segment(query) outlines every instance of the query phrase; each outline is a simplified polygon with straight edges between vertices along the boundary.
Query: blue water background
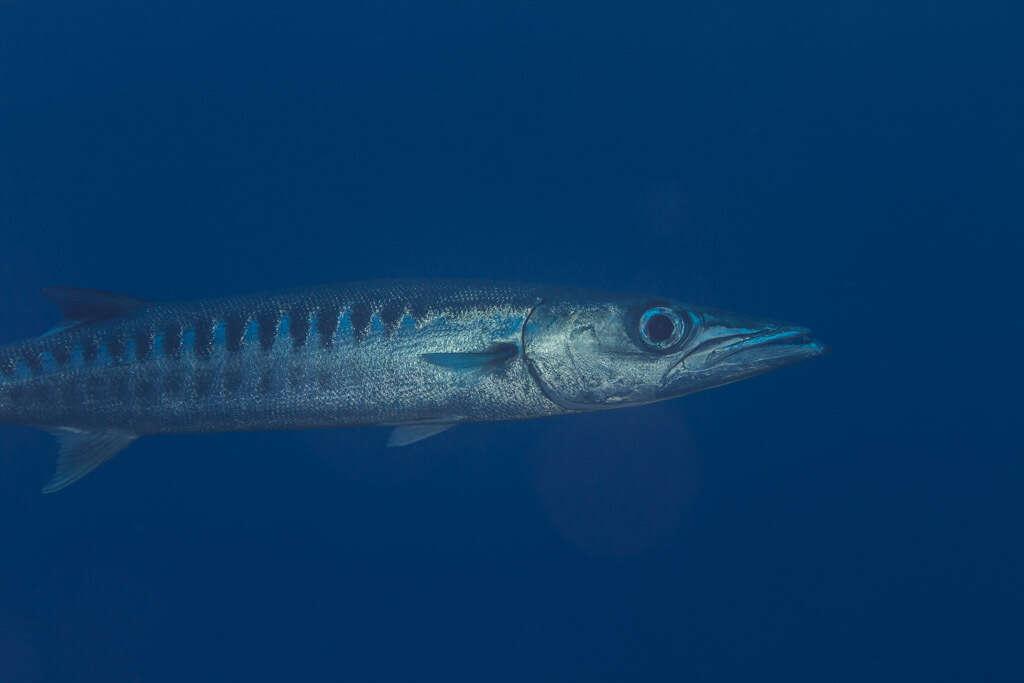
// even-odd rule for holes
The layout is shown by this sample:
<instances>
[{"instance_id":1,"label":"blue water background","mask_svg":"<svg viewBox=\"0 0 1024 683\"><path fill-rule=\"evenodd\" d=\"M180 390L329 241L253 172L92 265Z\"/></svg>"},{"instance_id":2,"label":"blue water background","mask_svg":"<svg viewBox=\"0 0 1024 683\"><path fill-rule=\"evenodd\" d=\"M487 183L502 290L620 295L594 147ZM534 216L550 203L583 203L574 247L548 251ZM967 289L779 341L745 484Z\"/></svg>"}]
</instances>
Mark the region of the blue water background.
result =
<instances>
[{"instance_id":1,"label":"blue water background","mask_svg":"<svg viewBox=\"0 0 1024 683\"><path fill-rule=\"evenodd\" d=\"M0 341L38 335L58 318L38 289L55 284L105 289L153 299L181 299L371 277L468 276L648 292L810 325L834 348L830 356L722 389L644 408L532 422L461 427L409 449L384 449L386 432L375 429L147 438L63 494L41 496L56 450L48 435L24 427L0 428L0 681L1024 681L1024 568L1020 388L1024 61L1016 2L878 1L631 3L430 2L249 3L8 1L0 9Z\"/></svg>"}]
</instances>

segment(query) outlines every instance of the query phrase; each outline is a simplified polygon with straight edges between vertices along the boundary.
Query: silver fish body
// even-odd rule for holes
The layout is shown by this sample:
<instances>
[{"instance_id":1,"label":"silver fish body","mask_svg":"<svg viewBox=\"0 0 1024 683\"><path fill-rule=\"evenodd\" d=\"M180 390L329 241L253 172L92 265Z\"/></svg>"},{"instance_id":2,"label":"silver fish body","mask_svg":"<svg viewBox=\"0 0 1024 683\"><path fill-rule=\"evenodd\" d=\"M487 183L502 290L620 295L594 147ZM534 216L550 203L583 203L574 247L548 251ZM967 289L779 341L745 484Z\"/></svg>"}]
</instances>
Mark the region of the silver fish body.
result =
<instances>
[{"instance_id":1,"label":"silver fish body","mask_svg":"<svg viewBox=\"0 0 1024 683\"><path fill-rule=\"evenodd\" d=\"M0 348L0 422L31 425L54 431L62 445L57 474L46 490L56 490L76 480L139 436L157 433L316 428L363 425L398 425L393 444L407 444L458 423L518 420L649 403L746 377L820 353L823 348L802 329L749 321L727 322L728 316L663 300L552 287L463 281L393 280L323 286L287 292L180 303L154 303L86 290L54 289L47 292L64 310L66 320L55 332Z\"/></svg>"}]
</instances>

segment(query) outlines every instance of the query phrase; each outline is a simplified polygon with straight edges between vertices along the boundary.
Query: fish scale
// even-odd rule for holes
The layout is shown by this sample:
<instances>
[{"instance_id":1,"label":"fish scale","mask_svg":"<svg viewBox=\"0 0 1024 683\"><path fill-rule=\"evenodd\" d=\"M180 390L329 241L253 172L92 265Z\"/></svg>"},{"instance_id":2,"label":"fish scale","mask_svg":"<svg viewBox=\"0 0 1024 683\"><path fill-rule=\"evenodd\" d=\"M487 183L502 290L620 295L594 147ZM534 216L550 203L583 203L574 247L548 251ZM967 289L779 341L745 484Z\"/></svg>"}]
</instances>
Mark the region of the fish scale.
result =
<instances>
[{"instance_id":1,"label":"fish scale","mask_svg":"<svg viewBox=\"0 0 1024 683\"><path fill-rule=\"evenodd\" d=\"M0 422L32 425L55 432L62 448L56 475L45 490L56 490L70 484L139 437L147 434L384 425L398 426L390 444L404 446L460 423L526 419L647 403L750 376L821 351L816 342L803 339L781 354L776 343L769 363L731 370L731 374L695 373L682 388L679 366L695 350L714 346L715 337L697 334L702 326L712 329L720 322L714 313L658 300L555 287L449 280L383 280L190 302L153 303L116 294L60 288L44 291L64 310L66 319L49 334L0 348ZM644 342L646 320L669 315L678 317L671 325L659 321L658 344ZM788 334L775 324L771 340L785 340ZM670 331L689 336L665 340ZM736 334L724 335L731 343L737 349Z\"/></svg>"}]
</instances>

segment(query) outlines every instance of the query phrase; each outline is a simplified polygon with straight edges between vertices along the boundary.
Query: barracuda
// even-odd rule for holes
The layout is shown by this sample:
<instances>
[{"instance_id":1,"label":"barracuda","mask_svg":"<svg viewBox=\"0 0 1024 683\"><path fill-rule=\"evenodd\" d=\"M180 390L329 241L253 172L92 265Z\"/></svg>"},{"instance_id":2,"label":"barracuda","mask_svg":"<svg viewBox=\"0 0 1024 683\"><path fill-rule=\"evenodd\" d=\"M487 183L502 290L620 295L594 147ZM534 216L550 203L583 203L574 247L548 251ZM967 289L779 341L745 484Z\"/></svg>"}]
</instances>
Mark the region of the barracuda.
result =
<instances>
[{"instance_id":1,"label":"barracuda","mask_svg":"<svg viewBox=\"0 0 1024 683\"><path fill-rule=\"evenodd\" d=\"M385 425L394 427L388 443L393 446L408 445L462 423L528 419L640 405L726 384L821 354L824 349L806 329L685 305L671 300L552 287L458 281L392 280L323 286L286 292L179 303L158 303L92 290L50 288L43 293L63 310L65 320L44 336L0 348L0 422L38 427L52 432L61 444L56 473L43 490L52 493L76 481L141 436L150 434Z\"/></svg>"}]
</instances>

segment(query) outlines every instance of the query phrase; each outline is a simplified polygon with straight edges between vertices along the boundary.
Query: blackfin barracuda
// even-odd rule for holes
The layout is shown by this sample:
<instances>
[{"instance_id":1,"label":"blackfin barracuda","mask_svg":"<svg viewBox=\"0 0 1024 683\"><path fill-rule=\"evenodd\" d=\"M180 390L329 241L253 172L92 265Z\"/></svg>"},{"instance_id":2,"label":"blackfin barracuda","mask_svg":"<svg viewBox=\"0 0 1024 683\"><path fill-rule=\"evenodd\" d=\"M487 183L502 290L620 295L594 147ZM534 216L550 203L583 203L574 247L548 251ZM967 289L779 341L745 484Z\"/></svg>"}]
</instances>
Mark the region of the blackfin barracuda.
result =
<instances>
[{"instance_id":1,"label":"blackfin barracuda","mask_svg":"<svg viewBox=\"0 0 1024 683\"><path fill-rule=\"evenodd\" d=\"M518 420L641 405L723 385L821 354L824 348L806 329L693 306L666 299L552 287L465 281L383 280L181 303L155 303L111 293L54 287L43 293L63 310L64 321L45 335L0 348L0 422L34 426L53 432L61 446L56 473L43 491L54 492L76 481L141 436L154 434L386 425L394 427L388 445L408 445L461 423Z\"/></svg>"}]
</instances>

